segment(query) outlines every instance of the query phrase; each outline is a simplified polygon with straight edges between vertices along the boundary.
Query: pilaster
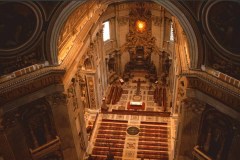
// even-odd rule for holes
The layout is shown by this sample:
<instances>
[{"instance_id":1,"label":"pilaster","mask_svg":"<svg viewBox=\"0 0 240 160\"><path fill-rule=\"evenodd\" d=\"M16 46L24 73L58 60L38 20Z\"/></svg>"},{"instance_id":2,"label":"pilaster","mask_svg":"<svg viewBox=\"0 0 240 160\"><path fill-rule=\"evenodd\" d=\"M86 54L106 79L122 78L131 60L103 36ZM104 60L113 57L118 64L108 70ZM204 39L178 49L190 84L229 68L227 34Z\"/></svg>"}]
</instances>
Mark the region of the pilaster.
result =
<instances>
[{"instance_id":1,"label":"pilaster","mask_svg":"<svg viewBox=\"0 0 240 160\"><path fill-rule=\"evenodd\" d=\"M1 148L0 150L4 152L3 155L5 156L4 158L10 157L14 160L31 160L29 149L26 142L26 138L23 131L22 127L19 120L20 119L20 115L18 111L14 111L6 113L3 116L2 125L4 126L1 128L5 130L0 131L0 137L2 141L1 140L0 147Z\"/></svg>"},{"instance_id":2,"label":"pilaster","mask_svg":"<svg viewBox=\"0 0 240 160\"><path fill-rule=\"evenodd\" d=\"M185 98L181 103L180 110L179 125L176 149L177 147L177 153L175 159L180 160L190 160L192 157L192 151L194 147L197 143L199 126L200 125L201 115L205 107L204 103L196 99L189 98Z\"/></svg>"},{"instance_id":3,"label":"pilaster","mask_svg":"<svg viewBox=\"0 0 240 160\"><path fill-rule=\"evenodd\" d=\"M66 95L60 92L57 92L47 97L47 99L49 103L51 106L52 111L55 124L57 132L60 138L61 144L61 148L63 153L64 159L71 160L77 160L77 156L76 149L74 143L71 125L70 124L70 120L67 107L67 102Z\"/></svg>"}]
</instances>

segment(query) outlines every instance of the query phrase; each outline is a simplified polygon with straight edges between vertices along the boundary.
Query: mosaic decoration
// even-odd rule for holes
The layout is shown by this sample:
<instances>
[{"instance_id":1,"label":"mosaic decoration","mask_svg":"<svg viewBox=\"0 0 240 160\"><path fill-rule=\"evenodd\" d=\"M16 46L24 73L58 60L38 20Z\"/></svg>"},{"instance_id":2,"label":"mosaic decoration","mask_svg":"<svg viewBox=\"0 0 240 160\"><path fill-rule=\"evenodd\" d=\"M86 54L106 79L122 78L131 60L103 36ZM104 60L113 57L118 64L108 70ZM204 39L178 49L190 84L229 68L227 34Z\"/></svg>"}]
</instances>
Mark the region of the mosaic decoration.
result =
<instances>
[{"instance_id":1,"label":"mosaic decoration","mask_svg":"<svg viewBox=\"0 0 240 160\"><path fill-rule=\"evenodd\" d=\"M147 96L147 101L153 101L153 96Z\"/></svg>"},{"instance_id":2,"label":"mosaic decoration","mask_svg":"<svg viewBox=\"0 0 240 160\"><path fill-rule=\"evenodd\" d=\"M125 110L125 106L120 106L119 105L118 110Z\"/></svg>"},{"instance_id":3,"label":"mosaic decoration","mask_svg":"<svg viewBox=\"0 0 240 160\"><path fill-rule=\"evenodd\" d=\"M142 96L136 95L134 95L132 99L132 100L137 101L141 101L142 100Z\"/></svg>"},{"instance_id":4,"label":"mosaic decoration","mask_svg":"<svg viewBox=\"0 0 240 160\"><path fill-rule=\"evenodd\" d=\"M236 38L240 36L239 26L240 16L239 18L240 12L240 2L238 1L231 1L233 2L225 1L221 1L212 5L208 13L207 22L211 33L218 43L226 49L232 53L238 54L239 56L240 50L239 42Z\"/></svg>"},{"instance_id":5,"label":"mosaic decoration","mask_svg":"<svg viewBox=\"0 0 240 160\"><path fill-rule=\"evenodd\" d=\"M126 144L126 148L129 149L136 149L136 142L127 142Z\"/></svg>"},{"instance_id":6,"label":"mosaic decoration","mask_svg":"<svg viewBox=\"0 0 240 160\"><path fill-rule=\"evenodd\" d=\"M133 115L131 115L131 120L139 120L139 116Z\"/></svg>"},{"instance_id":7,"label":"mosaic decoration","mask_svg":"<svg viewBox=\"0 0 240 160\"><path fill-rule=\"evenodd\" d=\"M146 117L146 121L154 121L155 119L155 117L147 116Z\"/></svg>"},{"instance_id":8,"label":"mosaic decoration","mask_svg":"<svg viewBox=\"0 0 240 160\"><path fill-rule=\"evenodd\" d=\"M131 151L125 151L124 157L125 156L126 157L133 158L135 154L135 152L130 150Z\"/></svg>"},{"instance_id":9,"label":"mosaic decoration","mask_svg":"<svg viewBox=\"0 0 240 160\"><path fill-rule=\"evenodd\" d=\"M121 98L121 100L127 100L128 99L128 95L122 95Z\"/></svg>"},{"instance_id":10,"label":"mosaic decoration","mask_svg":"<svg viewBox=\"0 0 240 160\"><path fill-rule=\"evenodd\" d=\"M147 106L146 111L154 111L154 108L150 108L148 107Z\"/></svg>"},{"instance_id":11,"label":"mosaic decoration","mask_svg":"<svg viewBox=\"0 0 240 160\"><path fill-rule=\"evenodd\" d=\"M34 34L37 27L37 17L34 12L29 6L22 3L13 2L11 3L1 3L0 8L0 14L1 20L0 25L1 23L0 38L0 49L11 49L16 48L22 45L28 41L29 41L31 37L33 37Z\"/></svg>"},{"instance_id":12,"label":"mosaic decoration","mask_svg":"<svg viewBox=\"0 0 240 160\"><path fill-rule=\"evenodd\" d=\"M127 101L120 101L119 104L122 105L126 105Z\"/></svg>"},{"instance_id":13,"label":"mosaic decoration","mask_svg":"<svg viewBox=\"0 0 240 160\"><path fill-rule=\"evenodd\" d=\"M139 128L135 127L131 127L127 128L127 133L130 135L136 135L140 132Z\"/></svg>"},{"instance_id":14,"label":"mosaic decoration","mask_svg":"<svg viewBox=\"0 0 240 160\"><path fill-rule=\"evenodd\" d=\"M147 102L147 106L154 106L154 102Z\"/></svg>"},{"instance_id":15,"label":"mosaic decoration","mask_svg":"<svg viewBox=\"0 0 240 160\"><path fill-rule=\"evenodd\" d=\"M124 115L117 115L116 119L117 118L118 119L122 119L120 120L124 119Z\"/></svg>"}]
</instances>

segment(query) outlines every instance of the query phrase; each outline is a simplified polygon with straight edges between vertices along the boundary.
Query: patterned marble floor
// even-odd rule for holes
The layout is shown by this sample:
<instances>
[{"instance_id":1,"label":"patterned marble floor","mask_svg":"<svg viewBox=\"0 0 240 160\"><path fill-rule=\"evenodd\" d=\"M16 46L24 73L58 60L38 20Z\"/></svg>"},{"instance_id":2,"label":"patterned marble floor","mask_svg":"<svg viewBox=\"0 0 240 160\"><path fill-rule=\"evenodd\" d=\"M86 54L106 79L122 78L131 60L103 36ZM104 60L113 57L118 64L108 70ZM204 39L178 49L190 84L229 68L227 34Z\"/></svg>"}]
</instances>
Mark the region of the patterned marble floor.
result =
<instances>
[{"instance_id":1,"label":"patterned marble floor","mask_svg":"<svg viewBox=\"0 0 240 160\"><path fill-rule=\"evenodd\" d=\"M117 129L120 134L120 132L124 133L124 140L111 137L116 133L112 131L110 134L105 133L106 137L105 140L115 140L115 143L108 143L106 146L110 148L113 151L120 148L115 148L118 143L120 144L123 140L124 142L122 148L121 154L116 152L115 153L119 156L115 156L115 159L128 160L144 160L142 159L149 160L166 160L170 159L171 141L171 124L172 122L170 117L150 116L125 115L124 115L110 114L99 114L97 122L95 127L94 132L89 145L88 152L94 156L93 150L95 150L96 144L99 139L99 134L99 129L100 131L104 120L117 121L119 128ZM153 135L152 131L156 130L162 124L164 124L165 129L168 133L163 140L160 133L158 136L152 137L148 137L142 132L145 128L140 128L144 125L141 123L147 123L144 127L150 127L149 132ZM135 135L130 135L125 131L130 127L135 127L139 128L140 132ZM143 142L148 144L153 143L153 146L147 146L151 148L141 148ZM147 155L150 154L149 156L156 155L151 158L141 158L142 152ZM96 159L101 159L106 157L103 155L98 155ZM120 124L126 124L126 127L122 131ZM98 146L98 151L105 147L103 145L99 148ZM159 145L165 145L165 151L163 147ZM151 130L151 126L155 128ZM104 131L108 131L106 128ZM165 154L168 157L164 157ZM123 122L118 122L119 121L125 121ZM109 122L110 124L114 122ZM147 138L150 140L145 140ZM106 122L104 122L106 126ZM117 137L119 136L114 135ZM101 139L104 140L104 138ZM141 141L141 146L140 144Z\"/></svg>"},{"instance_id":2,"label":"patterned marble floor","mask_svg":"<svg viewBox=\"0 0 240 160\"><path fill-rule=\"evenodd\" d=\"M108 106L110 111L114 109L115 110L127 110L127 103L130 101L134 100L135 96L136 98L137 83L134 83L135 80L136 82L139 78L142 82L143 81L146 83L141 83L140 95L137 97L140 97L140 101L144 102L146 107L145 106L145 111L151 111L162 112L164 111L164 107L162 106L160 106L156 103L154 103L154 90L156 86L155 84L152 85L150 83L146 78L142 77L134 77L134 78L129 80L129 82L122 84L123 92L119 102L116 103L118 104L109 104ZM168 92L167 91L167 96L169 100L170 98ZM167 107L167 111L169 112L170 111L170 107ZM169 104L169 101L167 101L167 106L171 106ZM153 86L151 88L150 85Z\"/></svg>"},{"instance_id":3,"label":"patterned marble floor","mask_svg":"<svg viewBox=\"0 0 240 160\"><path fill-rule=\"evenodd\" d=\"M109 108L108 113L100 113L97 118L93 129L91 138L88 147L87 152L95 157L96 160L105 160L107 154L110 148L114 154L115 160L172 160L172 153L173 139L170 137L173 137L173 133L175 132L171 126L174 126L174 120L170 117L165 117L158 115L150 116L142 114L143 115L119 114L114 114L111 110L127 110L127 103L131 101L136 99L145 103L145 107L144 111L162 112L164 111L164 107L154 103L154 94L155 84L150 84L146 78L139 76L139 77L135 75L135 77L122 85L123 92L121 97L118 103L113 105L112 103L108 105ZM134 127L139 129L139 133L135 135L128 134L127 129L130 127ZM139 78L142 82L140 88L140 94L136 96L137 86L136 82ZM170 112L171 108L167 107L167 112ZM167 90L167 95L168 99L170 99L169 95ZM95 119L94 115L93 117L89 119ZM167 106L170 106L168 101Z\"/></svg>"}]
</instances>

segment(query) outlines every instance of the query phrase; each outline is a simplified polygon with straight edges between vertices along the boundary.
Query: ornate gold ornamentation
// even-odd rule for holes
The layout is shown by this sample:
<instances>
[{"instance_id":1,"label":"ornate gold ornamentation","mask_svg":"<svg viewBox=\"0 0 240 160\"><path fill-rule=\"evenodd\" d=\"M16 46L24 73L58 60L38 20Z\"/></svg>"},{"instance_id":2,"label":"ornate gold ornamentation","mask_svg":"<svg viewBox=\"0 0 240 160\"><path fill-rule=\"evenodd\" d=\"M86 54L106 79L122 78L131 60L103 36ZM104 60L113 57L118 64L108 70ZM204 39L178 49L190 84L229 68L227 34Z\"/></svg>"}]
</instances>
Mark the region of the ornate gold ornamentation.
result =
<instances>
[{"instance_id":1,"label":"ornate gold ornamentation","mask_svg":"<svg viewBox=\"0 0 240 160\"><path fill-rule=\"evenodd\" d=\"M136 47L139 46L143 47L144 53L144 57L145 59L151 55L151 53L156 53L160 50L159 49L156 45L156 38L152 36L152 21L151 16L152 18L151 12L148 5L146 3L141 2L137 3L133 3L130 7L129 20L129 32L126 37L126 43L121 47L121 51L123 52L127 51L134 56L135 54L136 56Z\"/></svg>"},{"instance_id":2,"label":"ornate gold ornamentation","mask_svg":"<svg viewBox=\"0 0 240 160\"><path fill-rule=\"evenodd\" d=\"M74 110L78 108L78 103L77 99L76 90L75 91L76 86L74 85L76 85L74 81L70 86L67 91L68 93L67 92L68 97L67 102L68 100L68 104L69 102L71 106L72 104L73 110Z\"/></svg>"},{"instance_id":3,"label":"ornate gold ornamentation","mask_svg":"<svg viewBox=\"0 0 240 160\"><path fill-rule=\"evenodd\" d=\"M93 77L89 76L87 76L87 81L88 85L89 95L90 104L91 108L96 108L95 93L95 85Z\"/></svg>"}]
</instances>

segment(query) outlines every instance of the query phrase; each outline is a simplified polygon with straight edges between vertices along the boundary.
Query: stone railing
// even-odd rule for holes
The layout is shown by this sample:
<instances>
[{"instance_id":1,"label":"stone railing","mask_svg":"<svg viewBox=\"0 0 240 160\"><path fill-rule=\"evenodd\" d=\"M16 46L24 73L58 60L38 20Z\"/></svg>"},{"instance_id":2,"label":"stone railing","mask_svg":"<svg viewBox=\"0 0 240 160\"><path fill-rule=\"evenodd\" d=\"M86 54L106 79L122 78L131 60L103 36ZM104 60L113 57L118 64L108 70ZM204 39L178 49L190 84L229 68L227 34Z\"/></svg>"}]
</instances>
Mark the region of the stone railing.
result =
<instances>
[{"instance_id":1,"label":"stone railing","mask_svg":"<svg viewBox=\"0 0 240 160\"><path fill-rule=\"evenodd\" d=\"M61 148L60 143L61 145L60 139L61 138L57 137L55 139L50 142L39 147L35 149L30 149L31 157L32 155L33 159L38 159L45 156L50 153L60 150L60 146Z\"/></svg>"},{"instance_id":2,"label":"stone railing","mask_svg":"<svg viewBox=\"0 0 240 160\"><path fill-rule=\"evenodd\" d=\"M195 146L193 151L193 155L195 159L200 160L211 160L213 159L209 157L205 154L199 149L199 146Z\"/></svg>"}]
</instances>

